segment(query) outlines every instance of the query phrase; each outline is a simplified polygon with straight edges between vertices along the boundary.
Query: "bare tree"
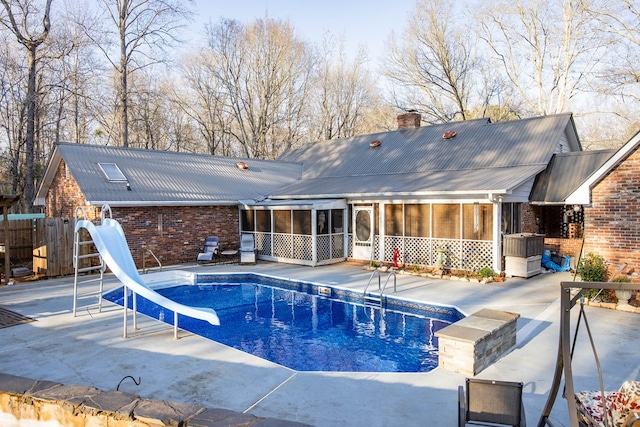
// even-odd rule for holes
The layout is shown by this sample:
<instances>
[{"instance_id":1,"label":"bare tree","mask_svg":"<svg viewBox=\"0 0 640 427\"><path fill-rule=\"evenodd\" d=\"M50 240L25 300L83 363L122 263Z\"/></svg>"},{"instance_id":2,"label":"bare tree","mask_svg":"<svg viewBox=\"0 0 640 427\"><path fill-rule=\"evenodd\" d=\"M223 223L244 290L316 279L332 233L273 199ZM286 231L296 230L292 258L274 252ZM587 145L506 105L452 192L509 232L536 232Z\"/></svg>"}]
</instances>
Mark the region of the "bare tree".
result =
<instances>
[{"instance_id":1,"label":"bare tree","mask_svg":"<svg viewBox=\"0 0 640 427\"><path fill-rule=\"evenodd\" d=\"M0 32L0 128L2 132L0 139L2 143L2 167L3 176L2 189L3 193L17 194L19 189L23 187L24 176L21 163L25 144L26 116L26 101L25 90L27 78L24 68L23 58L16 54L15 50L10 42L8 34Z\"/></svg>"},{"instance_id":2,"label":"bare tree","mask_svg":"<svg viewBox=\"0 0 640 427\"><path fill-rule=\"evenodd\" d=\"M570 101L587 85L602 56L605 43L597 29L598 25L590 10L593 0L530 0L497 0L486 6L478 17L480 24L480 36L498 60L509 83L517 92L520 98L527 103L527 114L552 114L566 111Z\"/></svg>"},{"instance_id":3,"label":"bare tree","mask_svg":"<svg viewBox=\"0 0 640 427\"><path fill-rule=\"evenodd\" d=\"M602 62L605 64L599 77L602 84L600 88L603 93L611 94L624 101L628 100L640 102L640 4L634 0L612 0L607 2L606 7L594 7L590 10L602 24L601 29L613 48L607 49L607 55L602 58ZM630 118L637 118L637 105L636 110Z\"/></svg>"},{"instance_id":4,"label":"bare tree","mask_svg":"<svg viewBox=\"0 0 640 427\"><path fill-rule=\"evenodd\" d=\"M128 79L131 74L151 65L165 61L165 49L177 41L178 30L183 26L190 14L189 7L193 0L101 0L102 17L112 25L98 36L91 27L86 29L88 35L94 40L118 75L118 114L120 118L120 145L127 147L129 143L129 97L130 91ZM116 50L110 49L115 44Z\"/></svg>"},{"instance_id":5,"label":"bare tree","mask_svg":"<svg viewBox=\"0 0 640 427\"><path fill-rule=\"evenodd\" d=\"M233 155L230 141L232 116L226 107L229 103L225 86L219 78L220 74L217 68L215 57L210 49L203 49L196 54L185 57L182 62L181 72L184 85L183 90L174 89L175 93L174 98L183 111L195 122L198 131L205 143L202 152L213 155Z\"/></svg>"},{"instance_id":6,"label":"bare tree","mask_svg":"<svg viewBox=\"0 0 640 427\"><path fill-rule=\"evenodd\" d=\"M50 37L50 42L53 46L52 50L57 54L55 60L49 61L46 68L47 83L51 88L48 94L56 99L50 107L57 110L52 118L55 124L55 136L52 141L63 141L79 143L88 143L91 139L91 128L94 124L102 91L102 86L106 80L102 78L105 68L96 52L97 48L94 43L87 35L83 28L96 28L96 23L91 20L96 18L88 5L76 0L67 0L59 18L60 23Z\"/></svg>"},{"instance_id":7,"label":"bare tree","mask_svg":"<svg viewBox=\"0 0 640 427\"><path fill-rule=\"evenodd\" d=\"M365 125L365 117L371 113L379 104L371 75L366 67L367 59L367 54L363 47L359 49L352 60L348 59L345 50L343 40L337 41L328 34L324 37L321 59L318 65L317 78L314 83L314 89L317 93L316 110L312 113L320 116L314 123L310 124L311 129L316 129L312 137L325 140L352 136L360 132L364 133L369 130Z\"/></svg>"},{"instance_id":8,"label":"bare tree","mask_svg":"<svg viewBox=\"0 0 640 427\"><path fill-rule=\"evenodd\" d=\"M402 110L417 109L423 114L423 119L430 123L447 122L456 119L465 119L469 106L474 75L477 70L478 64L473 42L468 29L455 28L455 11L451 2L447 0L418 0L414 14L409 18L408 27L400 39L391 38L390 45L389 61L385 68L385 74L395 87L394 95L396 106Z\"/></svg>"},{"instance_id":9,"label":"bare tree","mask_svg":"<svg viewBox=\"0 0 640 427\"><path fill-rule=\"evenodd\" d=\"M31 1L15 1L10 3L6 0L1 0L7 16L0 16L0 22L14 34L18 42L27 50L27 68L26 123L25 145L26 163L26 172L24 188L24 198L29 212L33 211L33 202L35 195L34 155L35 139L35 122L37 97L36 86L38 54L38 49L47 38L51 25L49 17L52 0L46 0L42 14L41 28L36 29L37 25L33 23L33 15L41 12Z\"/></svg>"},{"instance_id":10,"label":"bare tree","mask_svg":"<svg viewBox=\"0 0 640 427\"><path fill-rule=\"evenodd\" d=\"M234 120L229 132L239 145L245 157L274 158L290 145L298 134L306 97L309 91L309 82L313 67L313 60L306 43L299 39L289 23L265 18L245 27L236 21L224 20L217 24L208 26L208 44L214 64L211 68L227 103L227 110Z\"/></svg>"}]
</instances>

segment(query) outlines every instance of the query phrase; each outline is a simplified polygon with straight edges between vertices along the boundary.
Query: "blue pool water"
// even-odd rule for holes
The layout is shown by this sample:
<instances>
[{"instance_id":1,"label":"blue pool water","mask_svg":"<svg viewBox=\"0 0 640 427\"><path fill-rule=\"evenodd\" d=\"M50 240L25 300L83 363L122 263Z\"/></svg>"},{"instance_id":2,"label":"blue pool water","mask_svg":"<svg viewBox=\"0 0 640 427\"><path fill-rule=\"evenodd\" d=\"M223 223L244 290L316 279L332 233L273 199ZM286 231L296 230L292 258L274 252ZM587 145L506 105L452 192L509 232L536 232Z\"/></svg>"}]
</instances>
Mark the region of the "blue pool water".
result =
<instances>
[{"instance_id":1,"label":"blue pool water","mask_svg":"<svg viewBox=\"0 0 640 427\"><path fill-rule=\"evenodd\" d=\"M168 298L186 305L214 308L220 318L221 326L212 326L206 322L179 315L179 328L299 371L405 372L425 372L434 369L438 363L438 351L436 331L460 319L462 315L455 309L431 306L427 307L417 305L396 307L387 300L384 311L377 307L363 307L361 294L334 296L318 295L317 287L309 286L282 286L261 283L253 277L238 283L203 283L165 288L156 290ZM174 313L138 296L138 311L156 319L172 324ZM107 299L122 305L122 287L105 295Z\"/></svg>"}]
</instances>

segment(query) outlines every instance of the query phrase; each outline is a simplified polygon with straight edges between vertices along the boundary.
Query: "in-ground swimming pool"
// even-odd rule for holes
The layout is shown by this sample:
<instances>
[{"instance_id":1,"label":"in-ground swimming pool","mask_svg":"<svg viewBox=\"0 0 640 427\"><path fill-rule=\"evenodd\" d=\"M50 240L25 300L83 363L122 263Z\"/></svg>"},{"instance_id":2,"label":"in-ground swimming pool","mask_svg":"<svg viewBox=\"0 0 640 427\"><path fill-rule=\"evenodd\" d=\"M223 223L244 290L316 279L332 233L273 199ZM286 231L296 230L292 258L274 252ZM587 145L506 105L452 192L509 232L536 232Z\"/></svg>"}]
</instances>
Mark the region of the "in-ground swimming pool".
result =
<instances>
[{"instance_id":1,"label":"in-ground swimming pool","mask_svg":"<svg viewBox=\"0 0 640 427\"><path fill-rule=\"evenodd\" d=\"M385 309L362 305L362 294L333 288L330 295L319 293L319 287L308 283L271 278L255 274L221 275L198 275L197 284L174 286L155 290L166 297L186 305L214 308L220 318L221 326L212 326L207 322L179 315L179 328L299 371L407 372L425 372L434 369L438 363L438 345L434 332L464 317L454 308L412 303L386 298ZM173 312L137 296L138 311L156 319L172 324ZM123 305L122 287L106 294L104 298ZM320 290L326 293L327 287Z\"/></svg>"}]
</instances>

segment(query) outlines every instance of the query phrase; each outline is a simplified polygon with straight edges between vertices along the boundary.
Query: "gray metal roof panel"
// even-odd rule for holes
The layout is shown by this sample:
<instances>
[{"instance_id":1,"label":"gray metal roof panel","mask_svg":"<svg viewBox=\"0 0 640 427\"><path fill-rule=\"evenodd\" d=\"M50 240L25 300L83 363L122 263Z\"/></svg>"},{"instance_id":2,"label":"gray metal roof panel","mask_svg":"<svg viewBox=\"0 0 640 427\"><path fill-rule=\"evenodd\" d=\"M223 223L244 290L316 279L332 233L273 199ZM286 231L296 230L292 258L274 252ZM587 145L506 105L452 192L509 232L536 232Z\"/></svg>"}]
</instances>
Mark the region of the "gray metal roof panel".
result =
<instances>
[{"instance_id":1,"label":"gray metal roof panel","mask_svg":"<svg viewBox=\"0 0 640 427\"><path fill-rule=\"evenodd\" d=\"M176 152L61 143L57 148L87 200L118 203L163 202L208 203L236 201L249 198L261 198L273 190L296 181L300 176L302 167L298 164L254 159L241 159ZM98 163L116 163L128 179L131 190L127 191L126 182L108 182L100 170ZM250 166L245 170L240 169L235 165L240 159Z\"/></svg>"},{"instance_id":2,"label":"gray metal roof panel","mask_svg":"<svg viewBox=\"0 0 640 427\"><path fill-rule=\"evenodd\" d=\"M617 150L595 150L591 151L577 152L554 155L550 162L549 166L541 173L537 176L531 193L530 200L533 203L546 204L564 204L566 198L590 176L604 164Z\"/></svg>"},{"instance_id":3,"label":"gray metal roof panel","mask_svg":"<svg viewBox=\"0 0 640 427\"><path fill-rule=\"evenodd\" d=\"M313 143L284 154L278 160L303 163L303 179L323 177L371 176L383 183L387 174L445 171L485 170L490 171L494 168L530 165L547 165L572 118L569 113L508 122L491 123L484 119L455 122L369 135ZM456 136L450 139L443 139L443 134L449 130L455 130ZM369 144L376 139L382 143L374 149Z\"/></svg>"},{"instance_id":4,"label":"gray metal roof panel","mask_svg":"<svg viewBox=\"0 0 640 427\"><path fill-rule=\"evenodd\" d=\"M283 198L321 198L340 197L389 196L395 194L412 194L421 195L455 193L474 193L505 192L521 183L524 176L529 177L534 176L543 169L536 165L523 166L463 171L440 171L385 175L383 181L374 176L330 177L305 179L271 193L270 198L276 199Z\"/></svg>"}]
</instances>

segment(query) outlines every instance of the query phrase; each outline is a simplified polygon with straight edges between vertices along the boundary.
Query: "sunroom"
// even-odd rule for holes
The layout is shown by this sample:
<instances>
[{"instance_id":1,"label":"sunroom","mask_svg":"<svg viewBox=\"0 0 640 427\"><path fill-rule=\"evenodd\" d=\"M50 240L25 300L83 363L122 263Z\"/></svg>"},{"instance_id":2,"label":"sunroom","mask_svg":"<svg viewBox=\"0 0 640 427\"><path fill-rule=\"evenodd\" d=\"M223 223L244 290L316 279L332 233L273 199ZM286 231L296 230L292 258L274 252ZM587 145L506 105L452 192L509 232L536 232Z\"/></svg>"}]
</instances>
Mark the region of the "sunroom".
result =
<instances>
[{"instance_id":1,"label":"sunroom","mask_svg":"<svg viewBox=\"0 0 640 427\"><path fill-rule=\"evenodd\" d=\"M446 266L453 269L474 270L484 267L500 268L500 244L502 235L520 231L521 215L521 203L505 203L485 200L469 201L356 201L348 202L343 199L287 200L244 201L240 206L240 232L254 234L259 259L313 266L337 263L349 258L358 260L391 263L397 249L402 264L426 266L434 265L440 252Z\"/></svg>"},{"instance_id":2,"label":"sunroom","mask_svg":"<svg viewBox=\"0 0 640 427\"><path fill-rule=\"evenodd\" d=\"M394 258L394 253L398 254L398 261L405 265L434 266L439 258L447 268L466 270L476 270L483 267L491 267L497 270L501 269L501 235L520 232L521 216L521 203L504 203L500 201L479 200L454 201L450 200L428 201L384 201L372 203L354 203L351 210L353 214L353 233L349 235L350 247L350 258L390 263Z\"/></svg>"},{"instance_id":3,"label":"sunroom","mask_svg":"<svg viewBox=\"0 0 640 427\"><path fill-rule=\"evenodd\" d=\"M241 233L253 233L259 259L313 266L337 263L345 260L346 256L348 220L346 200L339 199L331 200L313 200L283 201L271 200L259 202L251 201L242 201L240 207L240 225Z\"/></svg>"}]
</instances>

